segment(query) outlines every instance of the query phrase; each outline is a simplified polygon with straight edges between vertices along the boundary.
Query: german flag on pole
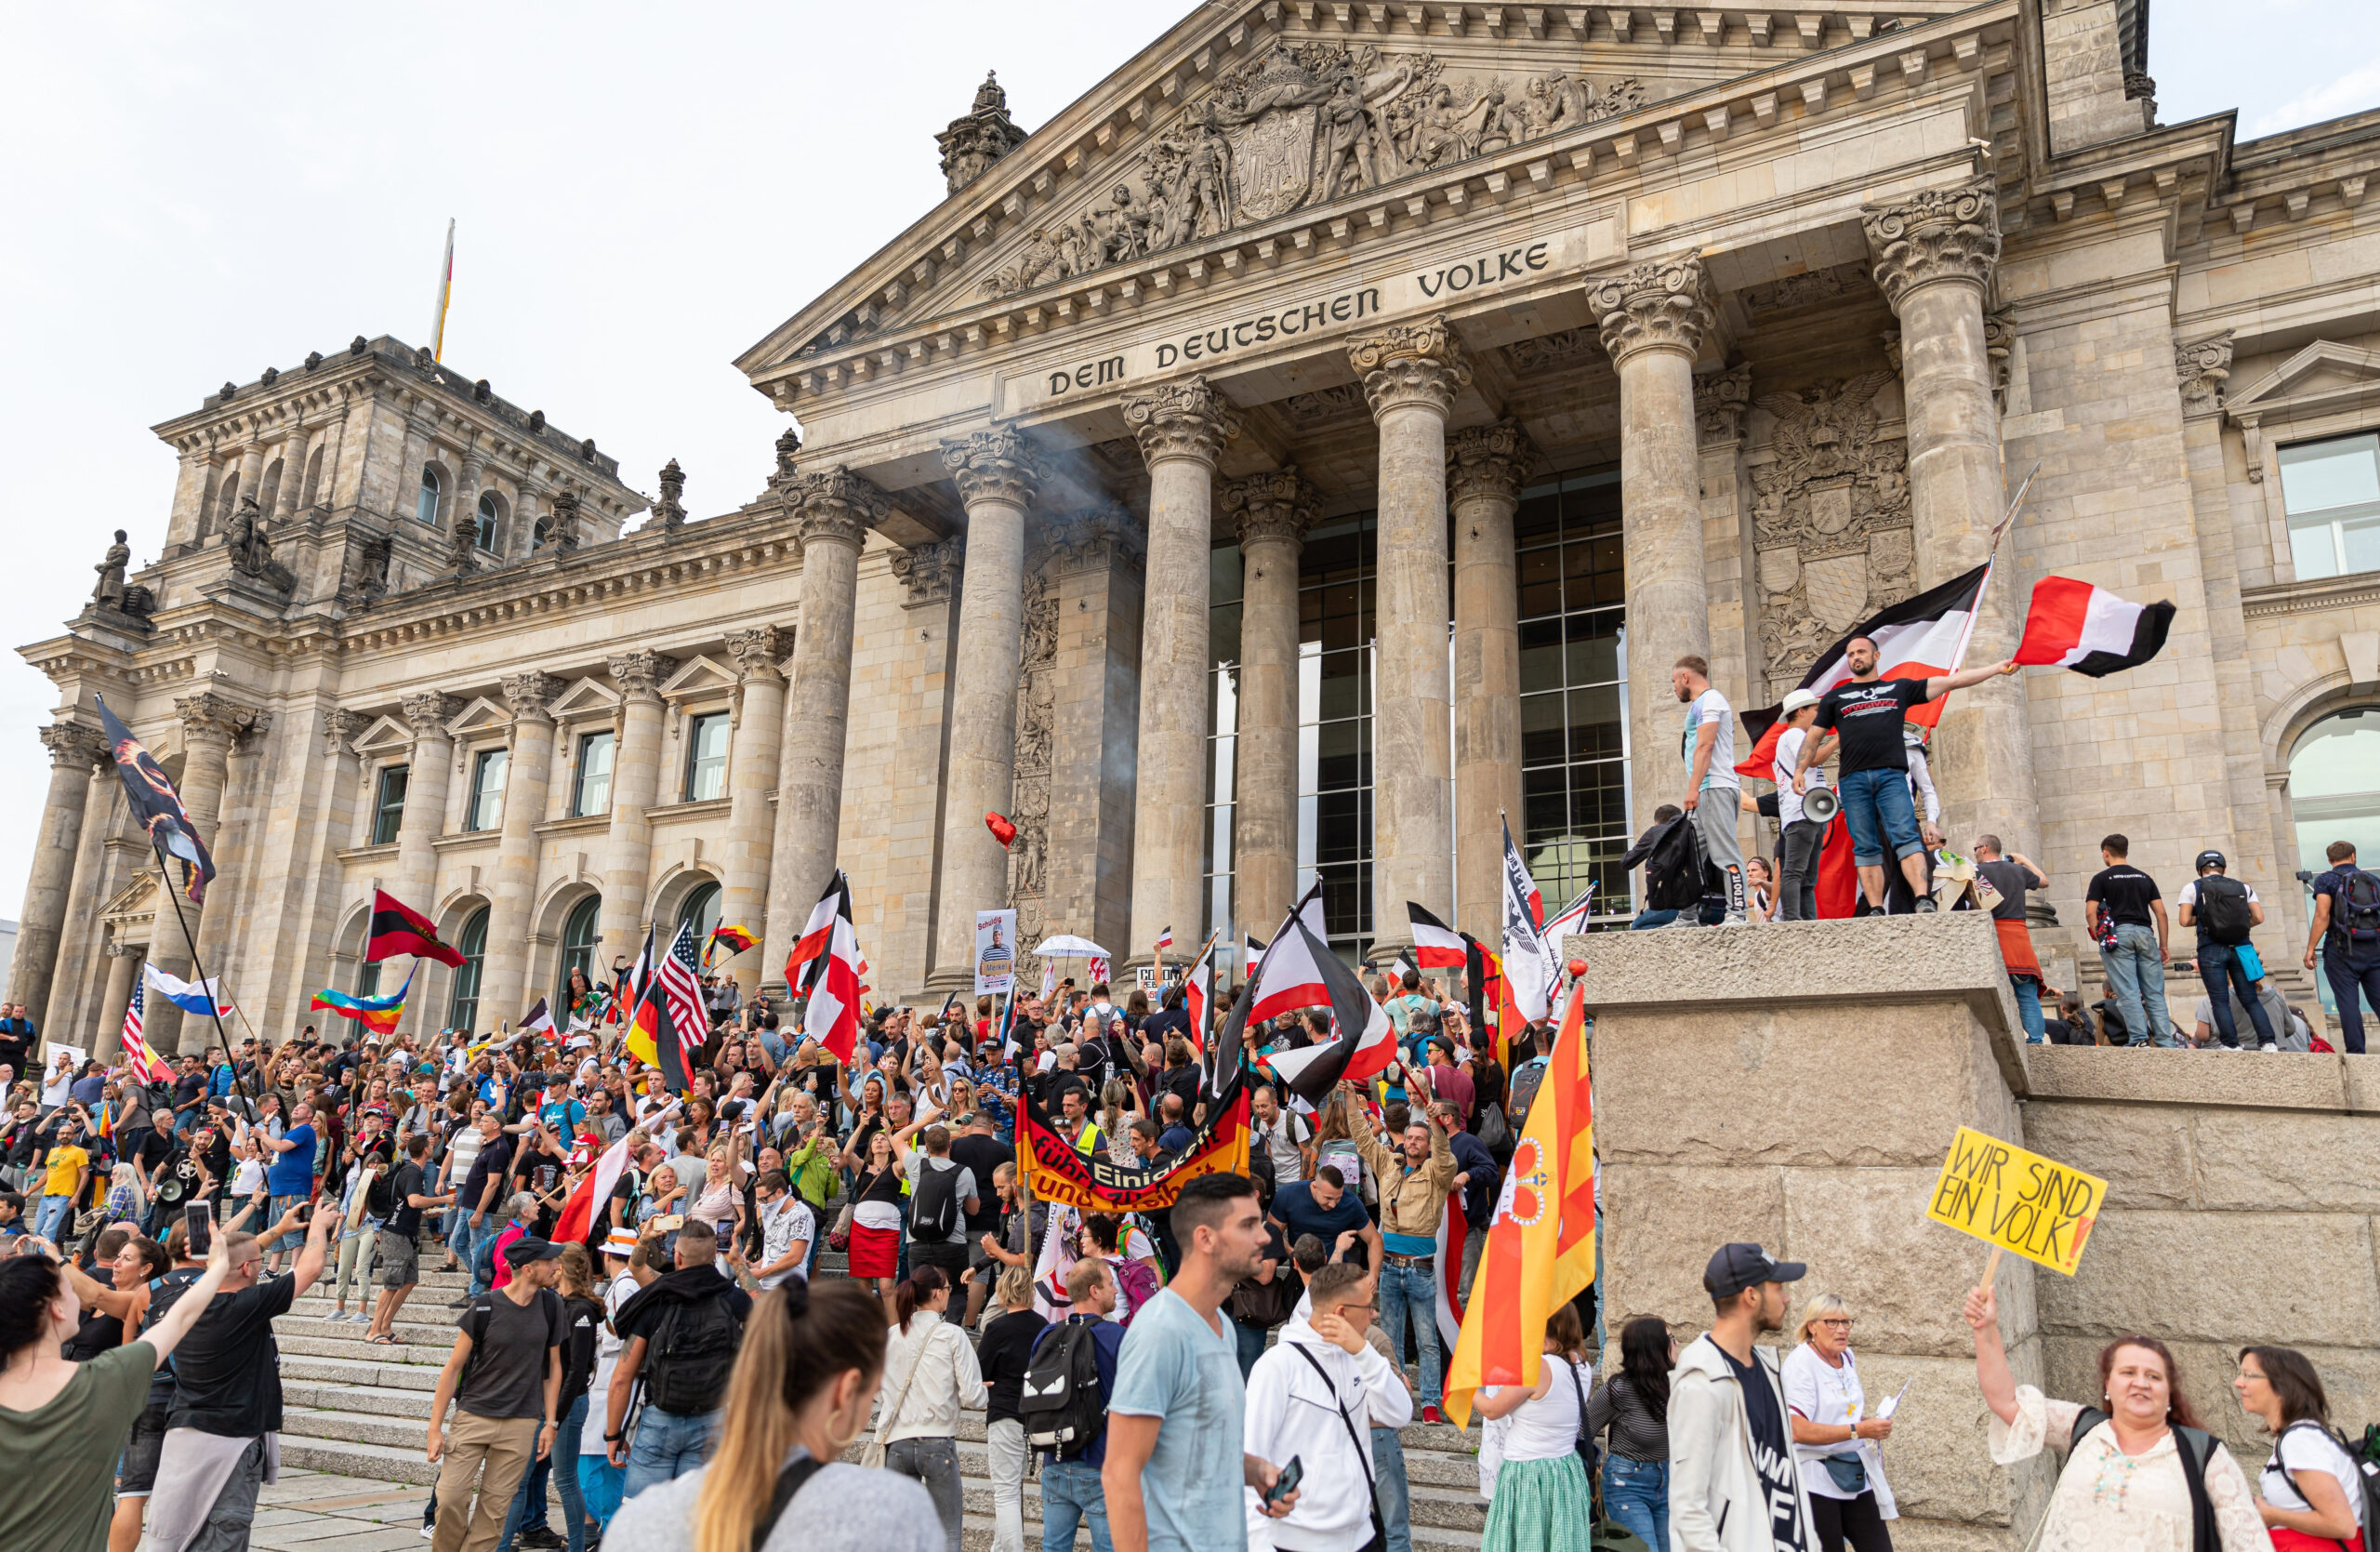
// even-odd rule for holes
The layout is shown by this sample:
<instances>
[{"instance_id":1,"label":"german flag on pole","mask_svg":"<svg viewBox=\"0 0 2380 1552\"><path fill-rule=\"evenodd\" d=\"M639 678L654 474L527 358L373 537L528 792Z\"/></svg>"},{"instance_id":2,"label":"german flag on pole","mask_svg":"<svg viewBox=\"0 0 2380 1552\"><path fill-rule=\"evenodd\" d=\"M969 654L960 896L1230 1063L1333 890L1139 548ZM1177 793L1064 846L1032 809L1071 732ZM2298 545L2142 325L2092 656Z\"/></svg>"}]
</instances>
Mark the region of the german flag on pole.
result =
<instances>
[{"instance_id":1,"label":"german flag on pole","mask_svg":"<svg viewBox=\"0 0 2380 1552\"><path fill-rule=\"evenodd\" d=\"M376 888L364 957L367 963L404 955L428 958L456 969L467 963L462 953L440 940L430 921L385 892Z\"/></svg>"},{"instance_id":2,"label":"german flag on pole","mask_svg":"<svg viewBox=\"0 0 2380 1552\"><path fill-rule=\"evenodd\" d=\"M1463 1310L1461 1333L1446 1379L1446 1411L1459 1426L1468 1426L1474 1391L1483 1386L1535 1386L1540 1371L1544 1335L1550 1313L1593 1281L1595 1232L1591 1083L1583 1032L1583 990L1575 987L1542 1083L1531 1106L1490 1223L1486 1246Z\"/></svg>"}]
</instances>

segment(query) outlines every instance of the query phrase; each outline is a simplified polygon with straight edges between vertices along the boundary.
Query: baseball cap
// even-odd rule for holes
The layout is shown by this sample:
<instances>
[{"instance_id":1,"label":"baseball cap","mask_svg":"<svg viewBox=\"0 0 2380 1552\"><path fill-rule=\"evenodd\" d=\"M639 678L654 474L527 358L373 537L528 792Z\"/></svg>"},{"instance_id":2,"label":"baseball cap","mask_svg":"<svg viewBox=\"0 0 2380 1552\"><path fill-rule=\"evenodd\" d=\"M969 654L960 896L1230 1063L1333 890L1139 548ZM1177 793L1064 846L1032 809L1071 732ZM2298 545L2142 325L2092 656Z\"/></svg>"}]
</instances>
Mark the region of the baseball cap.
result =
<instances>
[{"instance_id":1,"label":"baseball cap","mask_svg":"<svg viewBox=\"0 0 2380 1552\"><path fill-rule=\"evenodd\" d=\"M1821 698L1817 693L1805 688L1797 688L1787 693L1780 705L1780 715L1789 716L1805 708L1818 705Z\"/></svg>"},{"instance_id":2,"label":"baseball cap","mask_svg":"<svg viewBox=\"0 0 2380 1552\"><path fill-rule=\"evenodd\" d=\"M1722 1246L1709 1261L1703 1280L1707 1292L1714 1297L1728 1297L1748 1288L1769 1281L1785 1282L1799 1280L1807 1273L1805 1263L1775 1261L1759 1244L1733 1242Z\"/></svg>"},{"instance_id":3,"label":"baseball cap","mask_svg":"<svg viewBox=\"0 0 2380 1552\"><path fill-rule=\"evenodd\" d=\"M536 1261L558 1258L562 1253L563 1246L542 1239L523 1238L506 1247L504 1254L509 1265L516 1268Z\"/></svg>"},{"instance_id":4,"label":"baseball cap","mask_svg":"<svg viewBox=\"0 0 2380 1552\"><path fill-rule=\"evenodd\" d=\"M2222 869L2228 868L2228 863L2224 854L2216 850L2209 849L2199 854L2194 864L2196 869L2202 871L2210 868Z\"/></svg>"}]
</instances>

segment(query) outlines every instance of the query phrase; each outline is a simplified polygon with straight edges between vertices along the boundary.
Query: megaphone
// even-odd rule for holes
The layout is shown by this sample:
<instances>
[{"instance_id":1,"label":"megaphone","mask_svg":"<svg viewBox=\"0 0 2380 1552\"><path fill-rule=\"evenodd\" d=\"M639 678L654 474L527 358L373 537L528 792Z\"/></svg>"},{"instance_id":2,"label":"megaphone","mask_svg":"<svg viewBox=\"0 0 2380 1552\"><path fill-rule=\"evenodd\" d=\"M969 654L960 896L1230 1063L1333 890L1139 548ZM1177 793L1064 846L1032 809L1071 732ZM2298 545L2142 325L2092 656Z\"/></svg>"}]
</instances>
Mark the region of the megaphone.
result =
<instances>
[{"instance_id":1,"label":"megaphone","mask_svg":"<svg viewBox=\"0 0 2380 1552\"><path fill-rule=\"evenodd\" d=\"M1841 802L1838 793L1830 787L1821 786L1812 789L1803 796L1802 803L1805 818L1823 824L1830 823L1840 811Z\"/></svg>"}]
</instances>

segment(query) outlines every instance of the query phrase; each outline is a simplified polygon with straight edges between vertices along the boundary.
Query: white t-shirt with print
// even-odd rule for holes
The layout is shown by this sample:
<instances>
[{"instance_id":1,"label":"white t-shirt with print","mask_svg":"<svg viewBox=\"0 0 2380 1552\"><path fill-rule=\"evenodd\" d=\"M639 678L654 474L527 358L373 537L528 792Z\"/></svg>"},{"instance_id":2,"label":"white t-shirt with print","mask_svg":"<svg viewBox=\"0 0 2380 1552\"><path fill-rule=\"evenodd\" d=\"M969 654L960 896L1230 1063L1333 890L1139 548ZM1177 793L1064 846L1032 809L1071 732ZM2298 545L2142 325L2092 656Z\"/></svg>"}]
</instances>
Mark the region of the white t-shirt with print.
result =
<instances>
[{"instance_id":1,"label":"white t-shirt with print","mask_svg":"<svg viewBox=\"0 0 2380 1552\"><path fill-rule=\"evenodd\" d=\"M2308 1513L2312 1507L2291 1479L2320 1470L2336 1479L2360 1528L2372 1529L2361 1524L2362 1492L2359 1468L2344 1449L2318 1426L2292 1426L2284 1430L2272 1459L2265 1465L2259 1484L2259 1494L2276 1508Z\"/></svg>"},{"instance_id":2,"label":"white t-shirt with print","mask_svg":"<svg viewBox=\"0 0 2380 1552\"><path fill-rule=\"evenodd\" d=\"M1682 737L1682 755L1690 773L1700 729L1707 723L1716 728L1709 770L1701 785L1704 789L1719 787L1740 788L1740 779L1734 768L1734 719L1731 707L1723 695L1714 687L1706 690L1689 704Z\"/></svg>"},{"instance_id":3,"label":"white t-shirt with print","mask_svg":"<svg viewBox=\"0 0 2380 1552\"><path fill-rule=\"evenodd\" d=\"M1827 784L1823 766L1812 765L1805 789L1797 793L1793 786L1795 772L1808 731L1803 728L1791 728L1781 736L1775 749L1773 772L1778 793L1780 824L1790 824L1805 819L1804 799L1806 792Z\"/></svg>"}]
</instances>

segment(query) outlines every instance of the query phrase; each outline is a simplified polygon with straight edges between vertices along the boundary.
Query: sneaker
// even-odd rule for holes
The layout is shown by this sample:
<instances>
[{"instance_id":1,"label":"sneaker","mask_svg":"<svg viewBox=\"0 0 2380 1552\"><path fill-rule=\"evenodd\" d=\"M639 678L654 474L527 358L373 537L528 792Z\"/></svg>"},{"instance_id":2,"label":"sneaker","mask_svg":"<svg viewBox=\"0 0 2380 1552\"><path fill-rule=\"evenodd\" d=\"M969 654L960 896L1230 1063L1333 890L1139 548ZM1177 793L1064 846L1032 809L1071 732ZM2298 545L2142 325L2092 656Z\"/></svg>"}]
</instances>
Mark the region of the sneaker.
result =
<instances>
[{"instance_id":1,"label":"sneaker","mask_svg":"<svg viewBox=\"0 0 2380 1552\"><path fill-rule=\"evenodd\" d=\"M1421 1410L1420 1420L1425 1424L1442 1424L1448 1421L1437 1405L1427 1405Z\"/></svg>"},{"instance_id":2,"label":"sneaker","mask_svg":"<svg viewBox=\"0 0 2380 1552\"><path fill-rule=\"evenodd\" d=\"M348 1323L368 1327L371 1323L371 1317L364 1313L359 1312L347 1318Z\"/></svg>"},{"instance_id":3,"label":"sneaker","mask_svg":"<svg viewBox=\"0 0 2380 1552\"><path fill-rule=\"evenodd\" d=\"M520 1546L538 1549L543 1552L566 1546L566 1541L549 1527L531 1527L520 1530L516 1534L515 1544Z\"/></svg>"},{"instance_id":4,"label":"sneaker","mask_svg":"<svg viewBox=\"0 0 2380 1552\"><path fill-rule=\"evenodd\" d=\"M2257 1047L2258 1051L2264 1053L2277 1053L2279 1048L2276 1042L2268 1041L2261 1044Z\"/></svg>"},{"instance_id":5,"label":"sneaker","mask_svg":"<svg viewBox=\"0 0 2380 1552\"><path fill-rule=\"evenodd\" d=\"M449 1307L459 1309L469 1307L472 1301L471 1296L468 1293L450 1302Z\"/></svg>"},{"instance_id":6,"label":"sneaker","mask_svg":"<svg viewBox=\"0 0 2380 1552\"><path fill-rule=\"evenodd\" d=\"M337 1308L322 1318L325 1323L344 1323L348 1318L343 1308Z\"/></svg>"},{"instance_id":7,"label":"sneaker","mask_svg":"<svg viewBox=\"0 0 2380 1552\"><path fill-rule=\"evenodd\" d=\"M1930 896L1922 896L1915 901L1915 912L1921 914L1934 914L1937 912L1937 902Z\"/></svg>"}]
</instances>

